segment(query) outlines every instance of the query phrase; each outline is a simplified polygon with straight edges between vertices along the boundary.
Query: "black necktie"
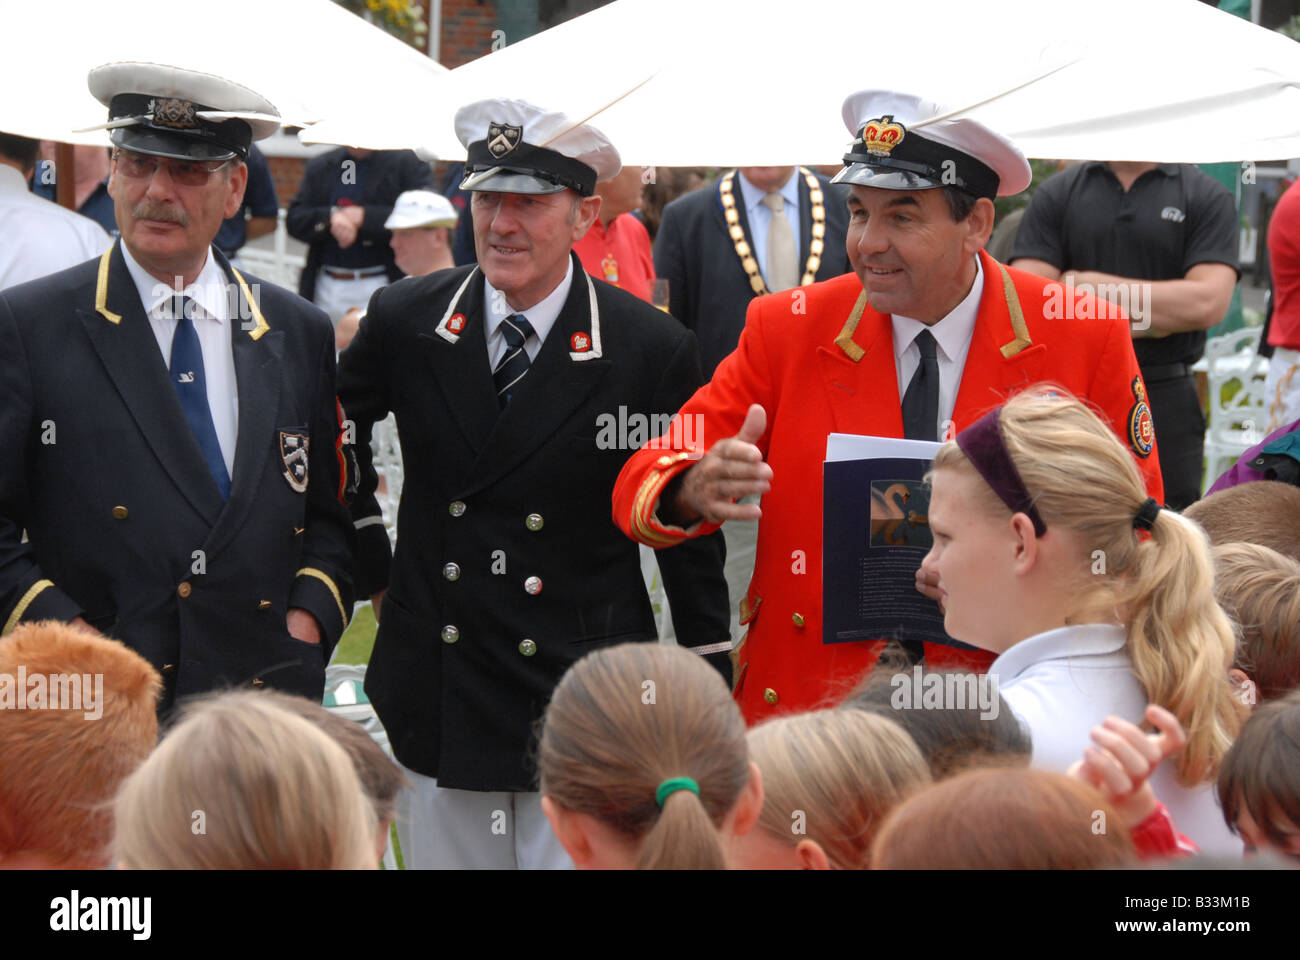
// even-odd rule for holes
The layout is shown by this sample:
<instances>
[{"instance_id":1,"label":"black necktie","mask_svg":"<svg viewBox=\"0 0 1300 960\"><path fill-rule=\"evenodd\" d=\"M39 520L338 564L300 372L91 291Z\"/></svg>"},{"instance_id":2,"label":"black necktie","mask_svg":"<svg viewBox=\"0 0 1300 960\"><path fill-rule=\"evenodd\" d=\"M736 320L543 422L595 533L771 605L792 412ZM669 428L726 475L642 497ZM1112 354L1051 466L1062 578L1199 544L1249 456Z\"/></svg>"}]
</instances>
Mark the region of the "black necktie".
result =
<instances>
[{"instance_id":1,"label":"black necktie","mask_svg":"<svg viewBox=\"0 0 1300 960\"><path fill-rule=\"evenodd\" d=\"M905 438L930 441L937 441L939 394L939 370L936 355L936 341L928 329L916 334L914 341L920 351L921 359L902 399L902 414Z\"/></svg>"},{"instance_id":2,"label":"black necktie","mask_svg":"<svg viewBox=\"0 0 1300 960\"><path fill-rule=\"evenodd\" d=\"M177 392L184 413L195 436L210 471L224 499L229 497L231 483L216 433L207 395L204 363L201 345L193 322L194 304L188 297L178 296L173 300L173 310L177 323L173 337L169 367L170 377Z\"/></svg>"},{"instance_id":3,"label":"black necktie","mask_svg":"<svg viewBox=\"0 0 1300 960\"><path fill-rule=\"evenodd\" d=\"M526 340L535 333L528 320L523 315L515 314L503 319L501 329L507 345L507 351L497 366L493 375L500 405L503 409L509 402L511 394L518 383L527 373L530 367L530 360L524 347Z\"/></svg>"}]
</instances>

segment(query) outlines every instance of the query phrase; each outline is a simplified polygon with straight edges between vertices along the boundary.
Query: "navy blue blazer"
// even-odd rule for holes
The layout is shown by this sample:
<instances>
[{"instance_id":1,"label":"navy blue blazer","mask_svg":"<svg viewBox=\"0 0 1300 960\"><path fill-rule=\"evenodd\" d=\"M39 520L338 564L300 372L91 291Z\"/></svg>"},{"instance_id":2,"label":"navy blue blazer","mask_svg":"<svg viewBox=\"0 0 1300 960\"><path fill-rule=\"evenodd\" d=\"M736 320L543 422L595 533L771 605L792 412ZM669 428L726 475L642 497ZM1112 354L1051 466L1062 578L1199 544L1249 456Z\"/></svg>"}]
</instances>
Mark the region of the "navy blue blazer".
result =
<instances>
[{"instance_id":1,"label":"navy blue blazer","mask_svg":"<svg viewBox=\"0 0 1300 960\"><path fill-rule=\"evenodd\" d=\"M680 197L665 207L654 245L655 276L669 281L670 313L695 333L699 341L702 371L709 380L719 362L734 350L745 324L746 311L755 294L736 251L725 220L718 182ZM814 279L819 282L843 274L849 267L844 241L848 222L845 191L819 175L825 209L824 251ZM812 224L809 188L802 174L796 172L800 201L799 261L800 276L808 258ZM745 211L737 172L732 184L739 221L751 250L755 247Z\"/></svg>"},{"instance_id":2,"label":"navy blue blazer","mask_svg":"<svg viewBox=\"0 0 1300 960\"><path fill-rule=\"evenodd\" d=\"M368 174L360 184L365 215L355 243L366 252L367 264L382 265L390 282L405 275L397 267L390 243L391 232L384 227L399 194L412 189L435 189L431 167L410 150L373 151L368 160ZM306 165L301 183L287 210L286 227L290 235L309 245L305 266L300 277L299 294L307 300L314 300L316 282L325 249L337 243L330 231L331 198L335 184L343 174L343 162L349 158L348 148L341 147L311 159Z\"/></svg>"},{"instance_id":3,"label":"navy blue blazer","mask_svg":"<svg viewBox=\"0 0 1300 960\"><path fill-rule=\"evenodd\" d=\"M325 314L288 291L250 276L238 277L220 254L216 258L237 292L238 311L231 326L238 395L237 441L230 497L223 502L181 406L118 242L98 259L0 293L0 487L0 622L6 631L25 620L82 618L141 653L164 675L164 710L175 698L229 685L264 684L320 699L326 661L352 613L351 524L341 498L341 431L334 385L334 341ZM291 606L311 611L322 628L322 645L296 641L286 632L285 615Z\"/></svg>"}]
</instances>

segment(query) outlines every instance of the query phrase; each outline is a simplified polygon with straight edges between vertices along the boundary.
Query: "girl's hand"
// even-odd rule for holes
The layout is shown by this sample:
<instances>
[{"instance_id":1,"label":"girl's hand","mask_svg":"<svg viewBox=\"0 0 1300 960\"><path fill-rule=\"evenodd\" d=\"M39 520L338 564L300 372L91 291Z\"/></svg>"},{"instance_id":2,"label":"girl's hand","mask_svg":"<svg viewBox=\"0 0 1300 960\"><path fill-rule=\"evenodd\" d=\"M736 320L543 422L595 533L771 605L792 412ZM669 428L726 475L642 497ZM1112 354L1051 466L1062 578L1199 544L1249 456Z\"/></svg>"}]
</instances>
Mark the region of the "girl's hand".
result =
<instances>
[{"instance_id":1,"label":"girl's hand","mask_svg":"<svg viewBox=\"0 0 1300 960\"><path fill-rule=\"evenodd\" d=\"M1137 827L1156 810L1157 801L1148 779L1161 762L1178 752L1186 743L1186 735L1176 717L1164 708L1151 703L1146 710L1146 718L1160 732L1148 734L1135 725L1115 716L1108 716L1103 724L1092 728L1091 735L1094 744L1085 748L1084 759L1074 764L1067 773L1093 786L1111 802L1130 828Z\"/></svg>"}]
</instances>

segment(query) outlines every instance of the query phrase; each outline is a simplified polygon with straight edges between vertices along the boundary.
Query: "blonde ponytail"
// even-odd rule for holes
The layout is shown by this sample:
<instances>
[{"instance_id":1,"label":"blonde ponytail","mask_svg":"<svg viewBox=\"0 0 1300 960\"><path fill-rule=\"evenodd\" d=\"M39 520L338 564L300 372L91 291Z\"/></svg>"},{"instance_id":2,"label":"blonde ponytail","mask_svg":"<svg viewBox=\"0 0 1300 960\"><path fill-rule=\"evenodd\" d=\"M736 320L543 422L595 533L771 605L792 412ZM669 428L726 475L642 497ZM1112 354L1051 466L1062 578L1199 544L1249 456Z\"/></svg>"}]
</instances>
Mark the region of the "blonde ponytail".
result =
<instances>
[{"instance_id":1,"label":"blonde ponytail","mask_svg":"<svg viewBox=\"0 0 1300 960\"><path fill-rule=\"evenodd\" d=\"M561 806L599 819L638 847L638 869L723 869L727 864L721 826L750 779L744 720L721 675L695 654L676 646L649 643L630 643L595 651L572 666L558 685L545 715L538 756L542 793ZM677 789L659 799L656 794L665 781L688 777L699 790Z\"/></svg>"},{"instance_id":2,"label":"blonde ponytail","mask_svg":"<svg viewBox=\"0 0 1300 960\"><path fill-rule=\"evenodd\" d=\"M1214 599L1210 545L1200 528L1170 510L1158 510L1149 537L1142 537L1133 523L1148 497L1132 455L1098 416L1062 388L1039 384L1011 398L1001 410L1000 427L1005 446L1045 527L1069 531L1082 546L1068 619L1072 623L1102 622L1118 618L1125 624L1134 672L1149 700L1174 712L1188 734L1188 744L1178 757L1178 780L1187 787L1213 777L1247 712L1234 696L1227 672L1235 645L1232 625ZM963 469L979 476L956 442L949 442L937 453L933 467ZM1011 510L983 483L984 508L1010 516Z\"/></svg>"},{"instance_id":3,"label":"blonde ponytail","mask_svg":"<svg viewBox=\"0 0 1300 960\"><path fill-rule=\"evenodd\" d=\"M637 869L719 870L727 867L726 856L720 835L699 798L688 790L678 790L668 797L642 845Z\"/></svg>"},{"instance_id":4,"label":"blonde ponytail","mask_svg":"<svg viewBox=\"0 0 1300 960\"><path fill-rule=\"evenodd\" d=\"M1179 782L1186 787L1213 778L1248 713L1235 695L1226 675L1234 655L1235 639L1232 624L1215 599L1213 566L1207 538L1198 526L1171 510L1161 510L1152 526L1150 538L1139 544L1124 587L1118 597L1121 608L1127 610L1128 649L1136 675L1151 701L1173 712L1184 726L1189 741L1177 758Z\"/></svg>"}]
</instances>

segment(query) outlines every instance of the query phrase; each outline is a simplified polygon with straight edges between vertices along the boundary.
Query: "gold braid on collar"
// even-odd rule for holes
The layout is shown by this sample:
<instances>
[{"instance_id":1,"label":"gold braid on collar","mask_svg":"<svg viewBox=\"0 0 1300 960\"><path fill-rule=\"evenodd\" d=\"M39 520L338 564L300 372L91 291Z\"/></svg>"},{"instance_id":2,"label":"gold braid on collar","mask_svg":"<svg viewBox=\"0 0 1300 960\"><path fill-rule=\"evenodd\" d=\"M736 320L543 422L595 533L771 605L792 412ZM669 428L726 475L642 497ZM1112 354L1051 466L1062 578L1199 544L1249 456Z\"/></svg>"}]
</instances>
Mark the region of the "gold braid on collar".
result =
<instances>
[{"instance_id":1,"label":"gold braid on collar","mask_svg":"<svg viewBox=\"0 0 1300 960\"><path fill-rule=\"evenodd\" d=\"M736 172L734 168L724 176L719 185L725 220L737 255L748 277L755 295L765 295L769 293L743 229L740 224L733 191ZM819 268L824 247L825 227L825 210L823 193L819 182L812 172L801 166L797 170L804 177L809 189L812 222L809 253L800 285L807 285L812 283Z\"/></svg>"}]
</instances>

